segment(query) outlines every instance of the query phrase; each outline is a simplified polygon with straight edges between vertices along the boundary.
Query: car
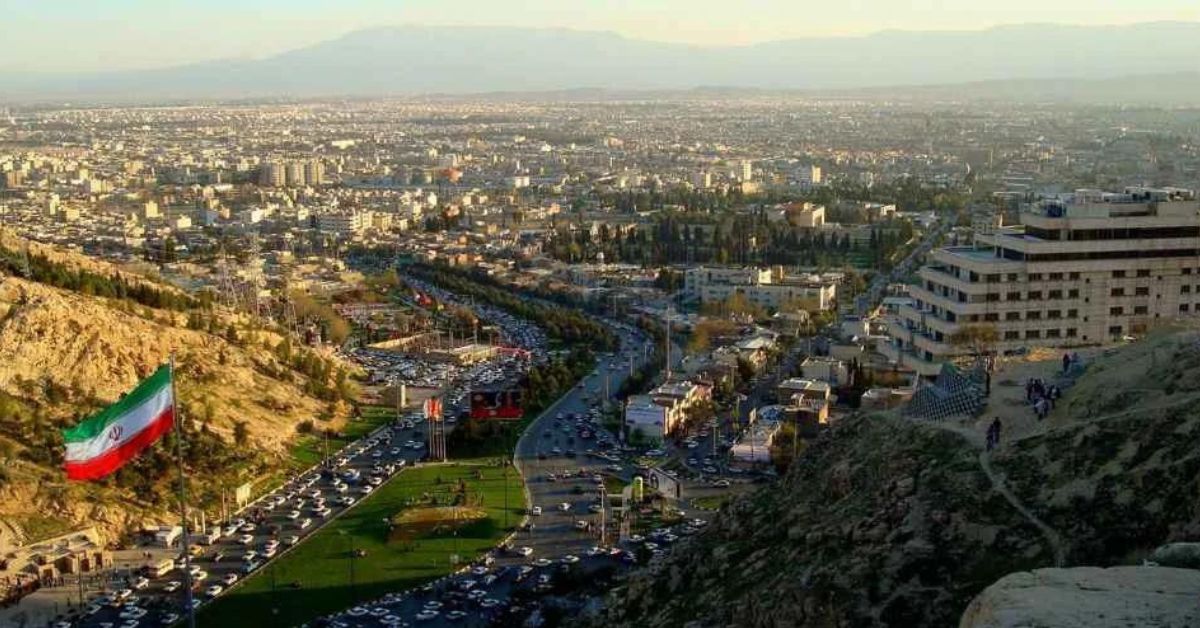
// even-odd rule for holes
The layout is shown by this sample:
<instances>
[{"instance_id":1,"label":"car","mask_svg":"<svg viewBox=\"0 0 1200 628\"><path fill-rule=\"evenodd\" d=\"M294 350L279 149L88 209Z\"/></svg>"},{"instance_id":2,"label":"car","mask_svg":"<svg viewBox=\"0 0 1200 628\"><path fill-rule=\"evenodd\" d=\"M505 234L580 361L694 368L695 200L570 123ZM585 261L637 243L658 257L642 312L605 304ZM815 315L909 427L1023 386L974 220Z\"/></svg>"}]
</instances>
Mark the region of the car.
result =
<instances>
[{"instance_id":1,"label":"car","mask_svg":"<svg viewBox=\"0 0 1200 628\"><path fill-rule=\"evenodd\" d=\"M579 530L584 530L588 529L589 523L583 520L579 520L575 522L575 528Z\"/></svg>"},{"instance_id":2,"label":"car","mask_svg":"<svg viewBox=\"0 0 1200 628\"><path fill-rule=\"evenodd\" d=\"M239 577L236 573L230 572L225 575L221 580L224 585L228 586L233 584L238 581Z\"/></svg>"},{"instance_id":3,"label":"car","mask_svg":"<svg viewBox=\"0 0 1200 628\"><path fill-rule=\"evenodd\" d=\"M163 586L163 591L167 593L174 593L182 588L182 583L179 581L170 581Z\"/></svg>"},{"instance_id":4,"label":"car","mask_svg":"<svg viewBox=\"0 0 1200 628\"><path fill-rule=\"evenodd\" d=\"M731 486L730 480L722 479L713 482L712 486L719 488L727 488Z\"/></svg>"},{"instance_id":5,"label":"car","mask_svg":"<svg viewBox=\"0 0 1200 628\"><path fill-rule=\"evenodd\" d=\"M532 562L533 567L543 568L548 567L553 564L552 561L546 558L540 558Z\"/></svg>"},{"instance_id":6,"label":"car","mask_svg":"<svg viewBox=\"0 0 1200 628\"><path fill-rule=\"evenodd\" d=\"M471 574L477 576L482 576L487 574L489 570L486 566L478 565L471 568L470 571Z\"/></svg>"},{"instance_id":7,"label":"car","mask_svg":"<svg viewBox=\"0 0 1200 628\"><path fill-rule=\"evenodd\" d=\"M530 512L530 515L535 516L541 516L542 514L542 508L539 506L533 506Z\"/></svg>"},{"instance_id":8,"label":"car","mask_svg":"<svg viewBox=\"0 0 1200 628\"><path fill-rule=\"evenodd\" d=\"M239 537L238 542L243 545L249 545L253 543L254 539L253 535L249 534L244 534Z\"/></svg>"},{"instance_id":9,"label":"car","mask_svg":"<svg viewBox=\"0 0 1200 628\"><path fill-rule=\"evenodd\" d=\"M244 574L248 574L259 568L262 564L261 561L255 560L244 562L241 570Z\"/></svg>"},{"instance_id":10,"label":"car","mask_svg":"<svg viewBox=\"0 0 1200 628\"><path fill-rule=\"evenodd\" d=\"M374 487L368 483L363 485L359 490L361 494L366 495L371 493Z\"/></svg>"},{"instance_id":11,"label":"car","mask_svg":"<svg viewBox=\"0 0 1200 628\"><path fill-rule=\"evenodd\" d=\"M568 512L571 508L571 507L570 503L564 502L559 504L558 509L563 512Z\"/></svg>"},{"instance_id":12,"label":"car","mask_svg":"<svg viewBox=\"0 0 1200 628\"><path fill-rule=\"evenodd\" d=\"M205 590L205 594L209 597L215 597L219 595L224 591L224 587L218 584L215 584L210 586Z\"/></svg>"},{"instance_id":13,"label":"car","mask_svg":"<svg viewBox=\"0 0 1200 628\"><path fill-rule=\"evenodd\" d=\"M564 564L575 564L580 562L580 557L573 555L569 554L561 557L561 562Z\"/></svg>"},{"instance_id":14,"label":"car","mask_svg":"<svg viewBox=\"0 0 1200 628\"><path fill-rule=\"evenodd\" d=\"M255 523L247 522L240 527L239 530L244 533L249 533L253 532L256 528Z\"/></svg>"},{"instance_id":15,"label":"car","mask_svg":"<svg viewBox=\"0 0 1200 628\"><path fill-rule=\"evenodd\" d=\"M423 610L417 613L414 617L419 621L430 621L438 617L440 613L436 610L430 610L426 609L428 610Z\"/></svg>"},{"instance_id":16,"label":"car","mask_svg":"<svg viewBox=\"0 0 1200 628\"><path fill-rule=\"evenodd\" d=\"M301 513L299 510L293 510L288 512L286 516L289 520L295 520L300 517Z\"/></svg>"},{"instance_id":17,"label":"car","mask_svg":"<svg viewBox=\"0 0 1200 628\"><path fill-rule=\"evenodd\" d=\"M521 556L526 557L532 556L534 552L533 548L527 546L524 546L517 548L516 553Z\"/></svg>"},{"instance_id":18,"label":"car","mask_svg":"<svg viewBox=\"0 0 1200 628\"><path fill-rule=\"evenodd\" d=\"M150 580L144 577L137 577L132 584L132 589L139 590L144 589L148 587L150 583Z\"/></svg>"},{"instance_id":19,"label":"car","mask_svg":"<svg viewBox=\"0 0 1200 628\"><path fill-rule=\"evenodd\" d=\"M296 523L297 529L304 529L310 526L312 522L312 518L304 518Z\"/></svg>"},{"instance_id":20,"label":"car","mask_svg":"<svg viewBox=\"0 0 1200 628\"><path fill-rule=\"evenodd\" d=\"M366 615L369 613L368 609L360 606L356 606L346 611L347 615L354 617L361 617Z\"/></svg>"},{"instance_id":21,"label":"car","mask_svg":"<svg viewBox=\"0 0 1200 628\"><path fill-rule=\"evenodd\" d=\"M174 624L180 620L180 616L178 614L171 612L163 615L160 620L160 623L165 626L169 626Z\"/></svg>"},{"instance_id":22,"label":"car","mask_svg":"<svg viewBox=\"0 0 1200 628\"><path fill-rule=\"evenodd\" d=\"M492 598L486 598L479 602L481 608L488 609L496 607L501 605L501 602L499 600Z\"/></svg>"},{"instance_id":23,"label":"car","mask_svg":"<svg viewBox=\"0 0 1200 628\"><path fill-rule=\"evenodd\" d=\"M603 510L603 506L600 504L591 504L589 507L589 511L593 513L599 513Z\"/></svg>"},{"instance_id":24,"label":"car","mask_svg":"<svg viewBox=\"0 0 1200 628\"><path fill-rule=\"evenodd\" d=\"M200 582L204 580L208 577L208 573L204 570L200 570L192 575L193 582Z\"/></svg>"},{"instance_id":25,"label":"car","mask_svg":"<svg viewBox=\"0 0 1200 628\"><path fill-rule=\"evenodd\" d=\"M286 537L284 541L284 545L288 546L292 546L296 545L299 541L299 537L295 535L291 535Z\"/></svg>"}]
</instances>

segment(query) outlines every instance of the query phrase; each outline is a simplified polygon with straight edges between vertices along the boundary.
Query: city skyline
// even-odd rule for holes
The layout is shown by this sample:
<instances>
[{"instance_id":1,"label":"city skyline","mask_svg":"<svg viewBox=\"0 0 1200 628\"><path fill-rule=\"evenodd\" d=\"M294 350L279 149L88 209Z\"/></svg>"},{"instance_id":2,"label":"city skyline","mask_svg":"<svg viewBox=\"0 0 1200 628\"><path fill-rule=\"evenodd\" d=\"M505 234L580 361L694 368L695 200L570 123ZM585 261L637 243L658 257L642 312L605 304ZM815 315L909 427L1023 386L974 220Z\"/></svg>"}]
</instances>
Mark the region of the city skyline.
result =
<instances>
[{"instance_id":1,"label":"city skyline","mask_svg":"<svg viewBox=\"0 0 1200 628\"><path fill-rule=\"evenodd\" d=\"M1118 25L1162 21L1200 21L1200 7L1180 0L1156 0L1137 4L1114 2L1096 6L1072 0L1049 9L1031 0L983 4L958 0L925 3L924 11L875 0L859 0L832 8L815 8L772 0L759 0L737 4L669 0L635 3L585 0L568 4L537 0L506 4L471 1L449 4L418 0L400 7L382 0L353 0L334 9L309 1L283 3L276 0L230 3L173 2L164 6L137 0L122 0L100 4L70 2L48 4L19 0L11 4L0 34L9 45L11 70L18 72L80 72L153 68L223 59L257 59L336 38L357 30L384 25L461 26L519 26L614 32L629 39L714 46L734 46L797 38L859 36L887 30L922 31L972 31L1019 24L1042 23L1088 26Z\"/></svg>"}]
</instances>

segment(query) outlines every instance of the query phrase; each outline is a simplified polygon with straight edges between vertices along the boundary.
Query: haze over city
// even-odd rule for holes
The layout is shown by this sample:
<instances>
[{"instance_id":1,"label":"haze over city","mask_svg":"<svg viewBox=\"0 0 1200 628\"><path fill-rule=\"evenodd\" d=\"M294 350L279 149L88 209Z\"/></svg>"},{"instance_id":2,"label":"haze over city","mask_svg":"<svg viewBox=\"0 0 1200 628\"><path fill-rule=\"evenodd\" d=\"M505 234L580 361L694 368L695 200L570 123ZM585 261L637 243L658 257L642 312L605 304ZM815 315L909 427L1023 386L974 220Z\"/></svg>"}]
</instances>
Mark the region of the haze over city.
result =
<instances>
[{"instance_id":1,"label":"haze over city","mask_svg":"<svg viewBox=\"0 0 1200 628\"><path fill-rule=\"evenodd\" d=\"M27 628L409 628L829 628L1107 628L1200 625L1200 8L1193 2L800 2L315 0L11 2L0 21L6 63L0 70L0 626Z\"/></svg>"}]
</instances>

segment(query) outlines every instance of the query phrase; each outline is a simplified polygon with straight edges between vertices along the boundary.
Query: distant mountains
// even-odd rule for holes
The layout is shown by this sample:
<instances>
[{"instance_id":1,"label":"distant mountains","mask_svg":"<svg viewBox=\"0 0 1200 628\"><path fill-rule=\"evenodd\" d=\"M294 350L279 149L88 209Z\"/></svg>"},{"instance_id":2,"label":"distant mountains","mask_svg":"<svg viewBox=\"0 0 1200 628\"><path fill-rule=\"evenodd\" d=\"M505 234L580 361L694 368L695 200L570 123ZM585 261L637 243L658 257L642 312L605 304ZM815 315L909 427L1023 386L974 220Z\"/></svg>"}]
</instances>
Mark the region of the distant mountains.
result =
<instances>
[{"instance_id":1,"label":"distant mountains","mask_svg":"<svg viewBox=\"0 0 1200 628\"><path fill-rule=\"evenodd\" d=\"M605 32L522 28L397 26L355 31L339 38L262 59L214 61L154 70L83 74L0 73L0 100L91 100L128 101L286 97L418 95L589 89L610 90L688 90L696 88L838 91L894 86L945 86L969 83L1001 99L1011 87L1023 99L1055 99L1079 94L1067 81L1086 80L1088 100L1200 103L1195 73L1200 65L1200 22L1158 22L1123 26L1012 25L979 31L929 32L884 31L861 37L814 37L731 47L686 45L636 40ZM1174 80L1169 99L1152 96L1160 82ZM966 99L970 85L945 90L946 94ZM935 96L945 88L921 88L912 95ZM1129 77L1137 77L1137 90L1123 84Z\"/></svg>"}]
</instances>

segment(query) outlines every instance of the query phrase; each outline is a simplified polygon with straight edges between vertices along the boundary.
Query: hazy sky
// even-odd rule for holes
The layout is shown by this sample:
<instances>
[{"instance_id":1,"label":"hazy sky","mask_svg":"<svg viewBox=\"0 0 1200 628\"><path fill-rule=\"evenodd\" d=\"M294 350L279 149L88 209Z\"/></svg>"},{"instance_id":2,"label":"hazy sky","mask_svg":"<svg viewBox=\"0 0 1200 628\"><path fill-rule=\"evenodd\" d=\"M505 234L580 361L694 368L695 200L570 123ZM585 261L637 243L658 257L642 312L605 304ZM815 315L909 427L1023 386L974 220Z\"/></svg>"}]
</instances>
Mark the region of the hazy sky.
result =
<instances>
[{"instance_id":1,"label":"hazy sky","mask_svg":"<svg viewBox=\"0 0 1200 628\"><path fill-rule=\"evenodd\" d=\"M1200 21L1200 0L323 0L0 0L0 42L4 42L4 71L121 69L165 66L214 58L258 57L328 39L359 28L391 24L484 25L551 27L614 31L632 38L712 44L738 44L809 35L854 35L886 29L923 30L976 29L1002 24L1041 22L1080 24L1119 24L1164 20Z\"/></svg>"}]
</instances>

